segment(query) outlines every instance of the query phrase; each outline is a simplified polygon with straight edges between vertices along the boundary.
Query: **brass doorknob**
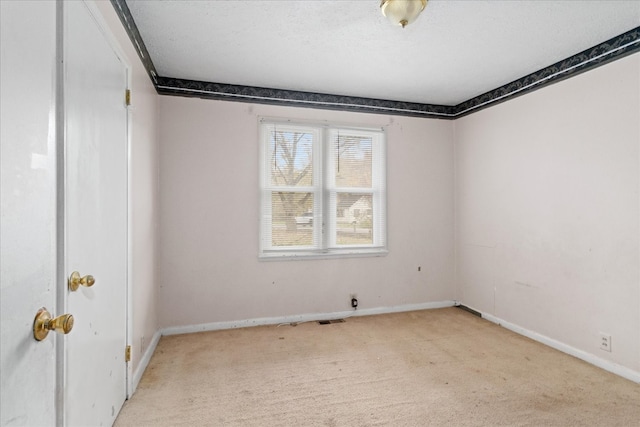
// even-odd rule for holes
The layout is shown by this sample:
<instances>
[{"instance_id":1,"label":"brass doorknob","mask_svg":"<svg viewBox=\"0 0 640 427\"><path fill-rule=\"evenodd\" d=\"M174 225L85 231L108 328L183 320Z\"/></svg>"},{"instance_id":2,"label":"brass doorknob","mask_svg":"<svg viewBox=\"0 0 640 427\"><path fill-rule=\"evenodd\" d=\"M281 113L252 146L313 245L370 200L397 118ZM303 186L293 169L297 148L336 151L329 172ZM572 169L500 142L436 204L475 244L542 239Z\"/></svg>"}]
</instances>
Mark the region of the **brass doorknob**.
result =
<instances>
[{"instance_id":1,"label":"brass doorknob","mask_svg":"<svg viewBox=\"0 0 640 427\"><path fill-rule=\"evenodd\" d=\"M68 283L69 288L72 292L77 290L81 285L87 287L91 287L95 282L94 276L88 275L81 277L80 272L74 271L69 278Z\"/></svg>"},{"instance_id":2,"label":"brass doorknob","mask_svg":"<svg viewBox=\"0 0 640 427\"><path fill-rule=\"evenodd\" d=\"M70 314L64 314L52 319L50 314L47 309L43 307L44 308L39 309L34 319L33 330L34 337L37 341L41 341L47 337L49 331L55 331L60 333L67 334L72 330L74 323L74 317Z\"/></svg>"}]
</instances>

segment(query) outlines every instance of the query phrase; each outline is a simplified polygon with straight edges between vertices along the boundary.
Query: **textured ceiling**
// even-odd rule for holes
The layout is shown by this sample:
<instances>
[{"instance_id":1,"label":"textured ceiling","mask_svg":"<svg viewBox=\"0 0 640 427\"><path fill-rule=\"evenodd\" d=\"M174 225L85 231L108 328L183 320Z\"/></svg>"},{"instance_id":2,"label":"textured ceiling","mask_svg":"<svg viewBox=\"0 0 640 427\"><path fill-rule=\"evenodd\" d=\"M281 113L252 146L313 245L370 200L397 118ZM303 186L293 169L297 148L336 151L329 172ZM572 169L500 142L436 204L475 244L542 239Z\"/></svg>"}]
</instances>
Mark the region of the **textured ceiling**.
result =
<instances>
[{"instance_id":1,"label":"textured ceiling","mask_svg":"<svg viewBox=\"0 0 640 427\"><path fill-rule=\"evenodd\" d=\"M176 1L126 0L159 76L174 78L430 104L455 105L550 65L632 29L640 25L640 1L516 0L503 1L459 0L431 0L417 21L404 29L392 25L380 13L379 0L333 1L307 0L217 1Z\"/></svg>"}]
</instances>

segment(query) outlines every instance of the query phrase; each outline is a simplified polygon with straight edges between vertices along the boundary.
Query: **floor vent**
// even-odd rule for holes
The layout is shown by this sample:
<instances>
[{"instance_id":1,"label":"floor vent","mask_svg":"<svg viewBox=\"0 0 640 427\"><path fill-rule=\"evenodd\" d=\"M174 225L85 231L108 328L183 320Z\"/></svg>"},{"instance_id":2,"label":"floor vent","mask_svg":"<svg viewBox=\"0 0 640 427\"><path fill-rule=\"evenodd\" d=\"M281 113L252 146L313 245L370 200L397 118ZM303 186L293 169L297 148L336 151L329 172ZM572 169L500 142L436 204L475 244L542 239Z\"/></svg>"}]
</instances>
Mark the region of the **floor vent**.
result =
<instances>
[{"instance_id":1,"label":"floor vent","mask_svg":"<svg viewBox=\"0 0 640 427\"><path fill-rule=\"evenodd\" d=\"M330 320L322 320L318 321L318 324L323 325L331 324L336 323L343 323L346 321L343 319L334 319Z\"/></svg>"},{"instance_id":2,"label":"floor vent","mask_svg":"<svg viewBox=\"0 0 640 427\"><path fill-rule=\"evenodd\" d=\"M457 307L470 313L476 316L481 317L482 317L482 314L479 312L466 306L462 305L457 305Z\"/></svg>"}]
</instances>

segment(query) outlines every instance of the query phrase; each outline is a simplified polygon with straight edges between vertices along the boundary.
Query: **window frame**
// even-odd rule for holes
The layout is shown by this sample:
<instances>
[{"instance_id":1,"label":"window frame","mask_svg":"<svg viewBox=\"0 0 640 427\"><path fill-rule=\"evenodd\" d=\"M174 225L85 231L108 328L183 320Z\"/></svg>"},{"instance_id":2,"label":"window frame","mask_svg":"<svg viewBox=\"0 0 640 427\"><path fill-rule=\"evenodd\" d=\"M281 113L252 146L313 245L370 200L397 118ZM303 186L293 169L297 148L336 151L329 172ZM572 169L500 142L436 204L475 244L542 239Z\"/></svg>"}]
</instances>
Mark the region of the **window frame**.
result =
<instances>
[{"instance_id":1,"label":"window frame","mask_svg":"<svg viewBox=\"0 0 640 427\"><path fill-rule=\"evenodd\" d=\"M388 252L387 244L386 185L386 133L383 127L370 127L307 121L299 121L268 118L258 118L259 146L259 260L290 260L295 259L385 256ZM271 163L274 159L270 144L272 132L282 130L311 132L314 136L312 144L312 186L293 186L273 185L271 175ZM288 192L313 194L313 228L311 245L278 247L272 244L273 234L272 199L274 191L284 191ZM335 171L332 158L333 151L331 146L332 134L335 130L349 134L366 135L372 138L372 188L340 187L335 186ZM372 211L376 216L380 215L381 220L372 221L373 243L363 245L340 245L336 244L337 226L337 192L372 194Z\"/></svg>"}]
</instances>

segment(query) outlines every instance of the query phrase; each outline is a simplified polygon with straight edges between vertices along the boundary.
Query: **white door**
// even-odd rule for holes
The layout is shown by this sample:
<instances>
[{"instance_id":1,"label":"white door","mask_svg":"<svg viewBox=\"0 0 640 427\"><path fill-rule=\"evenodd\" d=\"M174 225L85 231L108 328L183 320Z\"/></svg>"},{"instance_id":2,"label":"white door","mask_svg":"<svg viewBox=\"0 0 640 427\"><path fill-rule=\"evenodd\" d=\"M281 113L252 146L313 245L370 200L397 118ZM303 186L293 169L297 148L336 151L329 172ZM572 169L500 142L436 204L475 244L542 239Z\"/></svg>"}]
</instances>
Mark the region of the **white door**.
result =
<instances>
[{"instance_id":1,"label":"white door","mask_svg":"<svg viewBox=\"0 0 640 427\"><path fill-rule=\"evenodd\" d=\"M37 310L44 305L53 314L63 314L56 308L56 182L55 69L56 47L56 3L50 1L34 2L0 1L0 174L0 382L1 386L0 409L0 426L50 426L55 424L55 372L56 338L54 333L39 343L33 338L32 325Z\"/></svg>"},{"instance_id":2,"label":"white door","mask_svg":"<svg viewBox=\"0 0 640 427\"><path fill-rule=\"evenodd\" d=\"M116 53L92 9L83 1L64 2L64 80L66 149L65 172L65 261L67 278L76 270L82 276L92 275L96 284L67 293L67 311L75 317L75 325L66 342L64 414L65 424L71 426L112 425L126 397L126 364L125 360L127 301L127 182L128 160L126 91L127 85L127 68Z\"/></svg>"}]
</instances>

